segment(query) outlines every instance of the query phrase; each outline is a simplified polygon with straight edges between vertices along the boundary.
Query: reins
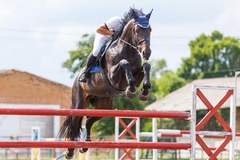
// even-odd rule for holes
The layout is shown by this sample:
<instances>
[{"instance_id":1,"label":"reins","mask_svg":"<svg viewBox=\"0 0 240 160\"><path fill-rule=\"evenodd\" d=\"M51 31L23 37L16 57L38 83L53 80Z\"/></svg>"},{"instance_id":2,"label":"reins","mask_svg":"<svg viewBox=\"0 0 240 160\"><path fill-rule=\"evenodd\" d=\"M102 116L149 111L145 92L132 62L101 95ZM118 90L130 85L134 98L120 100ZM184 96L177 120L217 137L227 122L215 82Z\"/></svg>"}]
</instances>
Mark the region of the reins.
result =
<instances>
[{"instance_id":1,"label":"reins","mask_svg":"<svg viewBox=\"0 0 240 160\"><path fill-rule=\"evenodd\" d=\"M119 38L121 41L133 48L140 54L140 52L137 47L126 41L121 38Z\"/></svg>"}]
</instances>

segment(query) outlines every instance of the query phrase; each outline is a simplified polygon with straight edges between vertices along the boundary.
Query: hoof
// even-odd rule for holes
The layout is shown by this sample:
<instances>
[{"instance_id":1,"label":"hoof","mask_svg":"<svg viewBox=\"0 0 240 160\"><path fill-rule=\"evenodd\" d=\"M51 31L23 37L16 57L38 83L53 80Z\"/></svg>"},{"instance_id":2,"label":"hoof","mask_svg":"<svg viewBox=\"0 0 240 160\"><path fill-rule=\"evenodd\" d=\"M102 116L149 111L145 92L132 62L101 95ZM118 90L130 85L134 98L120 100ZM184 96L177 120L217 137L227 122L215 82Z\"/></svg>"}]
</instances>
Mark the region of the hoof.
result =
<instances>
[{"instance_id":1,"label":"hoof","mask_svg":"<svg viewBox=\"0 0 240 160\"><path fill-rule=\"evenodd\" d=\"M139 96L139 99L143 101L149 100L148 99L148 95L143 95L142 92Z\"/></svg>"},{"instance_id":2,"label":"hoof","mask_svg":"<svg viewBox=\"0 0 240 160\"><path fill-rule=\"evenodd\" d=\"M79 149L80 154L81 153L84 153L88 151L88 148L83 148Z\"/></svg>"},{"instance_id":3,"label":"hoof","mask_svg":"<svg viewBox=\"0 0 240 160\"><path fill-rule=\"evenodd\" d=\"M130 88L127 88L126 93L127 97L132 98L134 98L136 95L136 91L131 91Z\"/></svg>"},{"instance_id":4,"label":"hoof","mask_svg":"<svg viewBox=\"0 0 240 160\"><path fill-rule=\"evenodd\" d=\"M73 158L74 152L72 151L68 152L70 151L66 151L64 154L65 158L69 160Z\"/></svg>"},{"instance_id":5,"label":"hoof","mask_svg":"<svg viewBox=\"0 0 240 160\"><path fill-rule=\"evenodd\" d=\"M79 151L80 153L84 153L88 151L88 148L80 148ZM84 140L90 142L91 140L90 136L86 136L86 140Z\"/></svg>"}]
</instances>

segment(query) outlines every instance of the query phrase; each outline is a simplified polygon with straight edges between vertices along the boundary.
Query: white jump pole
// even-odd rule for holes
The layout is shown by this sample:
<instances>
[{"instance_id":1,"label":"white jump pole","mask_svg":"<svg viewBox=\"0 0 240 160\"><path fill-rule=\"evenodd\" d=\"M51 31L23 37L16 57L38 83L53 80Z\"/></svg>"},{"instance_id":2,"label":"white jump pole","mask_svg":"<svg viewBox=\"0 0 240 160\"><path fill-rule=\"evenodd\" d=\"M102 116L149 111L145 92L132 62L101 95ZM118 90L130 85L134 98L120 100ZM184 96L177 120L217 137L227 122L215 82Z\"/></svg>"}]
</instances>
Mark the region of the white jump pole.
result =
<instances>
[{"instance_id":1,"label":"white jump pole","mask_svg":"<svg viewBox=\"0 0 240 160\"><path fill-rule=\"evenodd\" d=\"M234 160L235 154L235 149L236 133L235 135L236 131L236 111L237 95L237 90L238 92L237 83L237 78L240 73L240 71L236 71L238 72L235 72L235 86L233 95L231 97L230 114L230 126L232 130L232 140L229 147L229 159Z\"/></svg>"},{"instance_id":2,"label":"white jump pole","mask_svg":"<svg viewBox=\"0 0 240 160\"><path fill-rule=\"evenodd\" d=\"M190 154L190 158L191 160L195 160L196 152L196 104L197 106L196 101L196 86L193 85L192 88L192 107L191 111L190 124L190 139L191 145Z\"/></svg>"},{"instance_id":3,"label":"white jump pole","mask_svg":"<svg viewBox=\"0 0 240 160\"><path fill-rule=\"evenodd\" d=\"M152 142L157 142L157 119L156 118L152 118ZM157 160L158 156L157 158L157 149L153 149L153 160Z\"/></svg>"}]
</instances>

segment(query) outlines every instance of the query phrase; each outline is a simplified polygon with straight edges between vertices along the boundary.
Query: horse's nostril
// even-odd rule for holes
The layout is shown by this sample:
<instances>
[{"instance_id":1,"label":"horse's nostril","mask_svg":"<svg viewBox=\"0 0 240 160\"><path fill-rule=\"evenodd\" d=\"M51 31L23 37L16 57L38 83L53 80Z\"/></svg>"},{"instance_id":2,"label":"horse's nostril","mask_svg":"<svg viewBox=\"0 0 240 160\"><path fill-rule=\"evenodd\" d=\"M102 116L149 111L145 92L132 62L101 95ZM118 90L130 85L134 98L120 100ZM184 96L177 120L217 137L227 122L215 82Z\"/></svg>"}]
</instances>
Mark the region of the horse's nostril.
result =
<instances>
[{"instance_id":1,"label":"horse's nostril","mask_svg":"<svg viewBox=\"0 0 240 160\"><path fill-rule=\"evenodd\" d=\"M151 51L147 51L145 50L142 52L143 56L150 56L151 55Z\"/></svg>"}]
</instances>

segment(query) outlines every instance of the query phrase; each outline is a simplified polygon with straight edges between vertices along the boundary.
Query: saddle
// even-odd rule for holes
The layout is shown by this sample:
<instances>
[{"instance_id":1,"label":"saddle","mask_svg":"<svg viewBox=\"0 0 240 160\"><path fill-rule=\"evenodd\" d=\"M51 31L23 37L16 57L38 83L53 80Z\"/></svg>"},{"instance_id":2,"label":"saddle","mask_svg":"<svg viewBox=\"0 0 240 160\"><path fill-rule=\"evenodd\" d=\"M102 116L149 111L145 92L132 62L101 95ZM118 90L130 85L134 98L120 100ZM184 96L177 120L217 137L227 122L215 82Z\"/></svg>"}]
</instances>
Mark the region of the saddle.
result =
<instances>
[{"instance_id":1,"label":"saddle","mask_svg":"<svg viewBox=\"0 0 240 160\"><path fill-rule=\"evenodd\" d=\"M104 60L105 54L107 50L110 46L112 43L112 41L110 41L101 48L99 56L98 55L97 60L93 66L91 67L90 72L90 73L94 73L99 71L103 69L104 69L105 65L105 58Z\"/></svg>"},{"instance_id":2,"label":"saddle","mask_svg":"<svg viewBox=\"0 0 240 160\"><path fill-rule=\"evenodd\" d=\"M105 68L105 55L107 51L111 46L114 43L118 40L121 34L119 33L118 32L116 36L113 36L113 39L105 44L102 48L101 47L100 53L94 66L92 68L91 66L90 73L92 73L97 72Z\"/></svg>"}]
</instances>

